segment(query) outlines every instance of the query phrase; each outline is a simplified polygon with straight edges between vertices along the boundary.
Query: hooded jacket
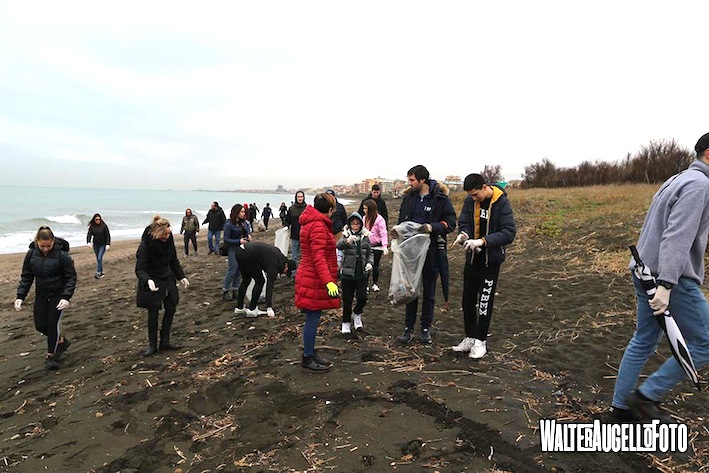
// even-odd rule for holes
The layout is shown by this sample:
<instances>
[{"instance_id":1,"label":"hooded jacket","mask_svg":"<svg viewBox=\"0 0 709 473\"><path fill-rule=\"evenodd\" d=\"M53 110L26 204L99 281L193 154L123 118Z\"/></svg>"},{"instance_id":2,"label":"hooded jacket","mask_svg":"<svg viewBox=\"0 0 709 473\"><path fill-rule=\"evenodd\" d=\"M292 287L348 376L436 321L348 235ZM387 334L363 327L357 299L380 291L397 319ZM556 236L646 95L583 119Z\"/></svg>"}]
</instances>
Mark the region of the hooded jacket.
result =
<instances>
[{"instance_id":1,"label":"hooded jacket","mask_svg":"<svg viewBox=\"0 0 709 473\"><path fill-rule=\"evenodd\" d=\"M179 301L179 293L176 285L178 280L184 279L185 275L177 256L173 237L164 242L147 235L141 242L136 254L136 261L135 272L138 279L136 302L138 307L150 309L161 309L162 301L167 297L171 297L176 305ZM159 290L155 292L150 291L148 284L149 278L154 281Z\"/></svg>"},{"instance_id":2,"label":"hooded jacket","mask_svg":"<svg viewBox=\"0 0 709 473\"><path fill-rule=\"evenodd\" d=\"M363 270L368 263L374 265L374 257L372 247L369 238L370 232L365 228L361 217L357 212L353 212L348 219L347 224L343 229L342 236L337 243L337 248L343 252L340 273L343 279L362 279L367 277L367 273ZM360 231L355 233L350 226L350 222L354 219L360 220ZM353 243L348 243L347 239L353 235L358 239ZM357 265L359 261L359 273L357 270Z\"/></svg>"},{"instance_id":3,"label":"hooded jacket","mask_svg":"<svg viewBox=\"0 0 709 473\"><path fill-rule=\"evenodd\" d=\"M36 294L49 298L56 297L63 299L70 300L73 295L77 281L77 276L72 258L65 250L65 241L60 238L55 238L55 242L50 252L46 255L32 242L23 262L20 282L17 291L17 299L24 300L27 296L34 280L36 279Z\"/></svg>"},{"instance_id":4,"label":"hooded jacket","mask_svg":"<svg viewBox=\"0 0 709 473\"><path fill-rule=\"evenodd\" d=\"M301 260L297 270L295 290L295 303L298 308L313 311L339 308L340 304L339 298L333 298L328 295L326 286L328 282L337 282L337 268L336 247L331 228L331 219L325 214L321 213L308 204L299 219L300 229Z\"/></svg>"},{"instance_id":5,"label":"hooded jacket","mask_svg":"<svg viewBox=\"0 0 709 473\"><path fill-rule=\"evenodd\" d=\"M450 200L447 195L447 187L438 184L436 180L429 180L429 194L422 198L419 193L411 188L408 189L403 198L400 209L398 221L399 224L405 221L414 221L414 205L423 205L430 208L428 215L428 221L417 221L417 223L430 223L432 228L431 235L431 243L429 247L429 256L435 257L436 245L436 240L438 235L444 236L456 229L456 217L455 210Z\"/></svg>"},{"instance_id":6,"label":"hooded jacket","mask_svg":"<svg viewBox=\"0 0 709 473\"><path fill-rule=\"evenodd\" d=\"M297 201L297 192L295 197L294 195L294 203L288 209L286 216L286 226L289 226L290 230L290 238L294 240L300 240L300 225L299 218L308 205L304 201L301 205Z\"/></svg>"},{"instance_id":7,"label":"hooded jacket","mask_svg":"<svg viewBox=\"0 0 709 473\"><path fill-rule=\"evenodd\" d=\"M493 190L489 210L489 215L485 234L484 259L486 266L502 264L505 260L506 246L512 243L516 235L516 226L511 205L504 190L496 185L489 185ZM471 238L479 239L481 234L479 226L480 212L480 204L468 195L464 202L459 221L459 231L464 232ZM468 264L472 261L473 253L469 251L466 256Z\"/></svg>"},{"instance_id":8,"label":"hooded jacket","mask_svg":"<svg viewBox=\"0 0 709 473\"><path fill-rule=\"evenodd\" d=\"M225 223L227 219L225 213L221 207L217 206L216 210L210 208L202 224L209 224L207 228L211 231L222 231L224 227Z\"/></svg>"}]
</instances>

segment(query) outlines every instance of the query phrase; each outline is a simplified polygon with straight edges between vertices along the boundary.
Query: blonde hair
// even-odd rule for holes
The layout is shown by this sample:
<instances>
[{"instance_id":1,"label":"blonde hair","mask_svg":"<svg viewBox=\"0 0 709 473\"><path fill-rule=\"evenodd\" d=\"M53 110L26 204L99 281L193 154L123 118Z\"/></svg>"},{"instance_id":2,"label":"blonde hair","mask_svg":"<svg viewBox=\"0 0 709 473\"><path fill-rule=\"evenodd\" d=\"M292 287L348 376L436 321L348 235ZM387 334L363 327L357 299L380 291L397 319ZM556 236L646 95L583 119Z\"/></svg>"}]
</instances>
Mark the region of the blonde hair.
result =
<instances>
[{"instance_id":1,"label":"blonde hair","mask_svg":"<svg viewBox=\"0 0 709 473\"><path fill-rule=\"evenodd\" d=\"M169 220L160 216L161 215L155 215L152 221L150 234L153 239L156 239L163 235L167 229L171 227Z\"/></svg>"},{"instance_id":2,"label":"blonde hair","mask_svg":"<svg viewBox=\"0 0 709 473\"><path fill-rule=\"evenodd\" d=\"M54 240L54 235L50 227L46 226L40 226L36 234L34 241L36 243L41 240L43 241Z\"/></svg>"}]
</instances>

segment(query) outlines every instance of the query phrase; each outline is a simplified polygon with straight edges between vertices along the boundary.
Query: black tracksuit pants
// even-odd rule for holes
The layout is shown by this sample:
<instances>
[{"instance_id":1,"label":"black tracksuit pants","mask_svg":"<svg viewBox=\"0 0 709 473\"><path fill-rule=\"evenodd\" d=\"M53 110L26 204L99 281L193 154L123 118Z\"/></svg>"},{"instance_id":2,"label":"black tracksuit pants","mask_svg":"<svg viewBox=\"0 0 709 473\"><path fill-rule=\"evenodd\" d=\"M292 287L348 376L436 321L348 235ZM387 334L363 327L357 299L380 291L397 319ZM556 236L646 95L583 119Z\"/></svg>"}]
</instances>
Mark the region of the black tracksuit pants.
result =
<instances>
[{"instance_id":1,"label":"black tracksuit pants","mask_svg":"<svg viewBox=\"0 0 709 473\"><path fill-rule=\"evenodd\" d=\"M496 286L500 269L499 265L485 267L484 263L470 264L466 262L464 270L464 276L463 299L462 304L466 337L474 338L482 341L486 340L492 316L493 305Z\"/></svg>"},{"instance_id":2,"label":"black tracksuit pants","mask_svg":"<svg viewBox=\"0 0 709 473\"><path fill-rule=\"evenodd\" d=\"M354 313L361 315L366 304L367 300L367 277L359 279L348 279L342 278L341 281L343 301L343 322L351 322L352 306L356 293L356 304L354 308Z\"/></svg>"}]
</instances>

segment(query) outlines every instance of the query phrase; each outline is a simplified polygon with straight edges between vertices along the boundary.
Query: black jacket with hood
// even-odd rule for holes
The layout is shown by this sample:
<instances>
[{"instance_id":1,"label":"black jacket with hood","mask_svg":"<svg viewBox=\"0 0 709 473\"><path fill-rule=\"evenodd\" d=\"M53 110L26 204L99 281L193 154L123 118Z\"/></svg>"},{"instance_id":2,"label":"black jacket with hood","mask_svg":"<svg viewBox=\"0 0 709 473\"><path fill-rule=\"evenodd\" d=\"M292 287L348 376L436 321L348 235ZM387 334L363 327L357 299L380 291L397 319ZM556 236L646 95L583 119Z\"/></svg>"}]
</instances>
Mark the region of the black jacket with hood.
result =
<instances>
[{"instance_id":1,"label":"black jacket with hood","mask_svg":"<svg viewBox=\"0 0 709 473\"><path fill-rule=\"evenodd\" d=\"M217 206L216 210L210 208L202 224L209 224L207 228L211 231L222 231L227 219L225 213L221 207Z\"/></svg>"},{"instance_id":2,"label":"black jacket with hood","mask_svg":"<svg viewBox=\"0 0 709 473\"><path fill-rule=\"evenodd\" d=\"M167 297L171 297L176 305L179 301L179 293L177 287L177 281L184 278L185 274L178 259L172 235L164 242L158 239L154 239L148 232L148 226L136 254L136 261L135 272L138 279L136 302L138 307L150 309L161 309L162 301ZM150 291L148 284L149 278L154 281L159 290L155 292Z\"/></svg>"},{"instance_id":3,"label":"black jacket with hood","mask_svg":"<svg viewBox=\"0 0 709 473\"><path fill-rule=\"evenodd\" d=\"M36 294L47 298L58 297L62 299L70 300L76 287L77 277L73 260L66 250L68 243L60 238L55 238L55 242L51 251L46 255L32 242L26 255L23 264L20 282L17 291L17 298L24 300L27 296L34 280L36 279Z\"/></svg>"}]
</instances>

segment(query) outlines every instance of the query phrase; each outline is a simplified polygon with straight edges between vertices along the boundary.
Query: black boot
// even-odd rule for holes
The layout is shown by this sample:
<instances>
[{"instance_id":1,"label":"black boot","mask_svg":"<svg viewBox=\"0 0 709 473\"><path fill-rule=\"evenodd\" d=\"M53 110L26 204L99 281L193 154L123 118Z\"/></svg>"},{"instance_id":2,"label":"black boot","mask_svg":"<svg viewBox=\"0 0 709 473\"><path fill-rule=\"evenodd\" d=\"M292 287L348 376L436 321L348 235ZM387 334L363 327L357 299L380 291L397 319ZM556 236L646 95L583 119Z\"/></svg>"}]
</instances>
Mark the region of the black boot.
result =
<instances>
[{"instance_id":1,"label":"black boot","mask_svg":"<svg viewBox=\"0 0 709 473\"><path fill-rule=\"evenodd\" d=\"M157 351L157 346L153 344L150 344L147 349L143 352L143 356L147 357L150 356L154 355L158 350Z\"/></svg>"},{"instance_id":2,"label":"black boot","mask_svg":"<svg viewBox=\"0 0 709 473\"><path fill-rule=\"evenodd\" d=\"M325 358L321 358L316 351L313 356L314 358L319 364L327 366L332 366L332 362L329 360Z\"/></svg>"},{"instance_id":3,"label":"black boot","mask_svg":"<svg viewBox=\"0 0 709 473\"><path fill-rule=\"evenodd\" d=\"M160 345L159 343L159 348L161 351L166 350L177 350L182 348L181 346L171 343L169 339L161 338Z\"/></svg>"},{"instance_id":4,"label":"black boot","mask_svg":"<svg viewBox=\"0 0 709 473\"><path fill-rule=\"evenodd\" d=\"M329 371L330 366L320 363L317 361L315 356L308 356L310 357L303 356L301 365L304 370L315 373L323 373Z\"/></svg>"}]
</instances>

